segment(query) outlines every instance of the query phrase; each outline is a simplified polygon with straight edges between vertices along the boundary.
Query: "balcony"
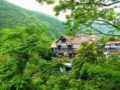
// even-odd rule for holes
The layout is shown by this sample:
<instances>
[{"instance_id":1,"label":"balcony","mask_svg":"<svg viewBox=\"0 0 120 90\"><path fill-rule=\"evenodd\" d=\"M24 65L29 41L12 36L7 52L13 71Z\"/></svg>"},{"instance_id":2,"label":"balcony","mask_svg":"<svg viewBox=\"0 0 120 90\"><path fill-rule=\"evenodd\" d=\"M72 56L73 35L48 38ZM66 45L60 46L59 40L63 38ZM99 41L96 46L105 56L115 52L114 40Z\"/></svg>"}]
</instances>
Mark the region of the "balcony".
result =
<instances>
[{"instance_id":1,"label":"balcony","mask_svg":"<svg viewBox=\"0 0 120 90\"><path fill-rule=\"evenodd\" d=\"M109 49L105 51L104 54L107 54L105 55L110 54L116 54L120 53L120 50L116 49Z\"/></svg>"},{"instance_id":2,"label":"balcony","mask_svg":"<svg viewBox=\"0 0 120 90\"><path fill-rule=\"evenodd\" d=\"M120 49L120 45L114 44L116 45L106 45L105 48L107 49L111 49L109 48L114 49Z\"/></svg>"},{"instance_id":3,"label":"balcony","mask_svg":"<svg viewBox=\"0 0 120 90\"><path fill-rule=\"evenodd\" d=\"M73 53L75 51L72 47L71 49L67 48L63 48L55 50L58 52L56 53L65 53L63 52Z\"/></svg>"}]
</instances>

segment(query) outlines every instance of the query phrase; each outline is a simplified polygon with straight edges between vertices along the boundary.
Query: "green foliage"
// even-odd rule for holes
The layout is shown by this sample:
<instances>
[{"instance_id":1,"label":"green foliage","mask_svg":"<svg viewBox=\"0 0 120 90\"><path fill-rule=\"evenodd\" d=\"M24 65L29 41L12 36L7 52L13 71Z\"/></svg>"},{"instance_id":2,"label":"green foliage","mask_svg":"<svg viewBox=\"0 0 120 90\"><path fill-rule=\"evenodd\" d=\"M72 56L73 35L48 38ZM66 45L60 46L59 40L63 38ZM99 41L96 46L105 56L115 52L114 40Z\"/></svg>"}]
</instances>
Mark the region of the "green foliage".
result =
<instances>
[{"instance_id":1,"label":"green foliage","mask_svg":"<svg viewBox=\"0 0 120 90\"><path fill-rule=\"evenodd\" d=\"M66 0L68 1L62 0L57 0L59 1L53 0L36 0L38 1L47 2L51 1L57 3L58 3L54 8L55 13L56 11L56 15L58 15L62 12L66 13L67 14L66 17L67 19L66 26L69 31L69 34L72 34L76 32L77 31L81 31L80 27L84 25L87 28L91 28L92 31L95 32L106 35L116 36L120 36L120 34L118 33L115 33L116 31L116 29L119 33L120 27L120 22L119 17L120 13L115 11L117 9L119 9L120 8L116 5L120 3L120 1L118 0ZM106 30L101 30L100 28L96 28L92 25L96 24L101 25L99 26L105 25L109 27L109 26L113 28L115 29L110 30L112 29ZM109 31L115 32L114 33L110 33ZM69 12L71 13L68 13Z\"/></svg>"},{"instance_id":2,"label":"green foliage","mask_svg":"<svg viewBox=\"0 0 120 90\"><path fill-rule=\"evenodd\" d=\"M83 61L80 62L96 63L97 59L97 47L96 49L95 44L92 44L84 43L80 45L80 47L77 52L78 54L77 53L76 58L78 58Z\"/></svg>"},{"instance_id":3,"label":"green foliage","mask_svg":"<svg viewBox=\"0 0 120 90\"><path fill-rule=\"evenodd\" d=\"M120 77L119 74L120 72L112 67L109 68L105 67L109 65L112 66L110 64L98 65L96 65L84 64L82 69L81 72L82 75L86 76L89 81L88 82L90 81L93 85L97 85L95 86L100 89L101 90L101 89L104 90L109 89L107 90L112 90L114 88L115 90L119 90L116 88L119 88L119 83L115 83L118 82L119 82L120 79L118 78Z\"/></svg>"},{"instance_id":4,"label":"green foliage","mask_svg":"<svg viewBox=\"0 0 120 90\"><path fill-rule=\"evenodd\" d=\"M28 15L26 10L23 13L27 15L21 23L20 26L16 22L20 23L16 15L14 22L15 20L17 21L12 23L11 24L7 18L8 17L0 19L1 20L0 25L6 25L4 26L0 26L5 29L0 30L0 90L119 90L120 88L120 64L119 60L113 60L114 58L113 57L107 58L103 57L101 52L102 46L99 47L99 42L103 42L103 43L108 40L104 39L100 40L97 44L89 44L83 43L78 50L77 54L73 62L72 70L70 72L62 73L60 72L60 68L64 66L63 64L64 63L59 61L51 60L52 56L52 53L50 49L51 40L48 36L48 34L46 35L50 30L50 24L45 22L42 22L38 20L34 22L34 20L30 19L31 20L26 20ZM68 16L68 19L70 23L70 26L73 25L71 29L75 26L75 30L79 25L80 22L85 23L88 21L98 17L100 13L102 14L105 19L110 20L114 19L115 18L113 10L109 11L104 15L101 11L97 13L97 9L96 5L92 4L93 5L87 4L83 5L79 8L73 8L77 6L74 2L74 0L70 0L64 4L62 0L60 3L60 6L58 6L54 9L58 12L67 8L74 10L73 11L72 16ZM11 11L10 7L14 7L14 6L4 2L0 0L1 5L0 8L0 12L3 11ZM29 21L30 25L24 24L26 25L23 25L24 20ZM17 11L12 13L14 14L20 10L24 11L23 9L16 9L17 7L13 9ZM8 14L1 13L0 16L5 16L10 14L10 16L12 12ZM54 20L52 21L52 19L50 23L55 23L54 25L58 25L57 24ZM49 2L47 3L53 3L54 0L47 0ZM84 0L80 0L81 3L88 2ZM39 17L39 14L34 14L35 16L33 17ZM97 0L93 0L89 2L92 3L96 1ZM39 0L43 2L46 0ZM85 10L89 11L87 14ZM20 20L24 18L22 17L21 16ZM20 13L18 15L24 15ZM11 27L16 27L13 29L14 28L11 29ZM74 21L71 23L72 19ZM10 27L10 28L4 28L6 27ZM51 28L54 30L54 27ZM8 6L7 8L4 6ZM26 27L22 27L24 26L28 26ZM31 14L31 12L28 13ZM11 18L10 21L12 21ZM103 0L101 1L104 2Z\"/></svg>"},{"instance_id":5,"label":"green foliage","mask_svg":"<svg viewBox=\"0 0 120 90\"><path fill-rule=\"evenodd\" d=\"M44 89L49 87L45 85L50 81L52 77L53 78L57 78L56 77L61 75L59 68L62 67L62 63L60 62L52 61L51 59L52 55L50 47L51 39L49 39L46 35L47 26L43 24L40 25L42 26L37 26L21 27L17 27L14 29L4 29L0 31L0 54L0 90L37 90L41 89L42 90L46 90Z\"/></svg>"},{"instance_id":6,"label":"green foliage","mask_svg":"<svg viewBox=\"0 0 120 90\"><path fill-rule=\"evenodd\" d=\"M73 66L72 70L69 75L70 80L81 80L81 82L82 86L81 84L82 89L80 90L118 90L120 89L119 85L120 85L119 81L120 81L119 77L120 77L119 65L119 60L117 60L115 61L113 57L107 58L105 58L98 54L98 50L95 48L98 48L93 45L95 44L82 44L80 49L78 51L78 55L77 53L76 57L73 62ZM79 90L78 88L75 90Z\"/></svg>"},{"instance_id":7,"label":"green foliage","mask_svg":"<svg viewBox=\"0 0 120 90\"><path fill-rule=\"evenodd\" d=\"M52 54L49 47L51 42L49 38L45 34L48 27L47 26L42 24L41 26L18 27L14 29L4 29L0 31L0 61L0 90L119 90L120 83L120 68L119 70L120 65L119 60L116 60L116 61L111 58L107 58L102 57L102 55L98 53L98 47L96 47L96 44L87 44L85 43L81 44L81 46L78 50L77 54L73 62L72 70L68 73L62 73L60 72L60 68L64 66L60 61L51 60Z\"/></svg>"}]
</instances>

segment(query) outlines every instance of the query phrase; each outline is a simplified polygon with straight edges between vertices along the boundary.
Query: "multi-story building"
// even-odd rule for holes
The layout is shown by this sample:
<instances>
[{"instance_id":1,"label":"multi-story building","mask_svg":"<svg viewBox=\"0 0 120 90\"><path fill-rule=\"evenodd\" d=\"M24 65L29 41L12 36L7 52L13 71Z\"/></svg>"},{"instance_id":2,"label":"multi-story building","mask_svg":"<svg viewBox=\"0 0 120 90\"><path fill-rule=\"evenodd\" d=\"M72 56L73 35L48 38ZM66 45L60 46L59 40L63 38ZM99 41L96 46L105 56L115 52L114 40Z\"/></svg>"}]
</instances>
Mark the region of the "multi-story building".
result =
<instances>
[{"instance_id":1,"label":"multi-story building","mask_svg":"<svg viewBox=\"0 0 120 90\"><path fill-rule=\"evenodd\" d=\"M86 42L90 43L94 42L98 39L97 36L93 35L88 35L81 34L74 36L74 37L62 36L57 40L56 41L52 43L51 47L54 53L58 56L63 56L65 57L61 59L65 60L70 60L75 56L76 52L76 51L80 46L80 44ZM62 58L57 58L60 59Z\"/></svg>"},{"instance_id":2,"label":"multi-story building","mask_svg":"<svg viewBox=\"0 0 120 90\"><path fill-rule=\"evenodd\" d=\"M110 56L111 55L116 55L120 54L120 41L110 41L106 42L105 46L105 50L104 55L106 55L106 57Z\"/></svg>"}]
</instances>

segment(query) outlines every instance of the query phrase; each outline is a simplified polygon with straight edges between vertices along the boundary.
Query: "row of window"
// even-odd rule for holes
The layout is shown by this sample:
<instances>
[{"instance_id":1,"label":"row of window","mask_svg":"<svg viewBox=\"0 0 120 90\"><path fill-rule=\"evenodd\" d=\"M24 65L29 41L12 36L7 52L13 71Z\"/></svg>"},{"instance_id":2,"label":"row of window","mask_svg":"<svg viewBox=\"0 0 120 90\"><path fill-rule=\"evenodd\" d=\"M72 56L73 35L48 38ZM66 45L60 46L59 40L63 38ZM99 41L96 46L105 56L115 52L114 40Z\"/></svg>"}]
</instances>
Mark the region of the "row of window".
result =
<instances>
[{"instance_id":1,"label":"row of window","mask_svg":"<svg viewBox=\"0 0 120 90\"><path fill-rule=\"evenodd\" d=\"M114 48L119 49L120 47L120 45L106 45L105 48Z\"/></svg>"},{"instance_id":2,"label":"row of window","mask_svg":"<svg viewBox=\"0 0 120 90\"><path fill-rule=\"evenodd\" d=\"M69 49L67 50L72 49L72 45L63 46L59 45L58 46L58 50L65 49Z\"/></svg>"},{"instance_id":3,"label":"row of window","mask_svg":"<svg viewBox=\"0 0 120 90\"><path fill-rule=\"evenodd\" d=\"M71 49L76 48L74 49L79 48L79 45L58 45L58 50L60 50L62 48L66 48Z\"/></svg>"}]
</instances>

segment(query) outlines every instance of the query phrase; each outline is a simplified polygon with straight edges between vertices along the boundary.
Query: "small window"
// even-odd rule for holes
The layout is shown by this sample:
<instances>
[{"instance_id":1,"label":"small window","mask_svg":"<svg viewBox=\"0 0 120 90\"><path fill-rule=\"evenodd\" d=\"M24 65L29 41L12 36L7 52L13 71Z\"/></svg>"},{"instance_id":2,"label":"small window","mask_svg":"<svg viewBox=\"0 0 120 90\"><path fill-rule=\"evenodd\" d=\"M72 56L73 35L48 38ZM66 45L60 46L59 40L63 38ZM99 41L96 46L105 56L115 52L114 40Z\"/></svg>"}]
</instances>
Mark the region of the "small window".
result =
<instances>
[{"instance_id":1,"label":"small window","mask_svg":"<svg viewBox=\"0 0 120 90\"><path fill-rule=\"evenodd\" d=\"M74 54L70 53L69 56L69 58L73 58L74 56Z\"/></svg>"},{"instance_id":2,"label":"small window","mask_svg":"<svg viewBox=\"0 0 120 90\"><path fill-rule=\"evenodd\" d=\"M68 50L72 50L72 45L68 45Z\"/></svg>"},{"instance_id":3,"label":"small window","mask_svg":"<svg viewBox=\"0 0 120 90\"><path fill-rule=\"evenodd\" d=\"M66 71L70 71L71 69L71 67L66 67Z\"/></svg>"},{"instance_id":4,"label":"small window","mask_svg":"<svg viewBox=\"0 0 120 90\"><path fill-rule=\"evenodd\" d=\"M64 54L65 57L68 57L68 53L66 51Z\"/></svg>"},{"instance_id":5,"label":"small window","mask_svg":"<svg viewBox=\"0 0 120 90\"><path fill-rule=\"evenodd\" d=\"M61 45L58 45L58 50L61 50Z\"/></svg>"},{"instance_id":6,"label":"small window","mask_svg":"<svg viewBox=\"0 0 120 90\"><path fill-rule=\"evenodd\" d=\"M64 43L66 42L66 39L63 39L61 40L63 44Z\"/></svg>"}]
</instances>

